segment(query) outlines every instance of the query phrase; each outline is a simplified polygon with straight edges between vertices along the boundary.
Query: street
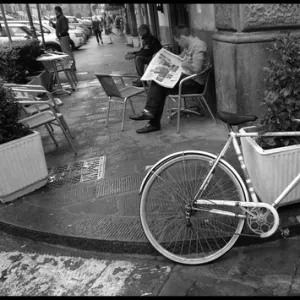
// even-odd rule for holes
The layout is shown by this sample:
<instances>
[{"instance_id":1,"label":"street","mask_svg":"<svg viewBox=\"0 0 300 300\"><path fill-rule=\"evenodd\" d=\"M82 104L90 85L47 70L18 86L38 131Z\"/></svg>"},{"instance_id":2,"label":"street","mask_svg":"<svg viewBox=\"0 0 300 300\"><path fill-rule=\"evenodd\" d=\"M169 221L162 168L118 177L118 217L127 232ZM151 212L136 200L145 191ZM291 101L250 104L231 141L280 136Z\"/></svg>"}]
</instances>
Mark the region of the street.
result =
<instances>
[{"instance_id":1,"label":"street","mask_svg":"<svg viewBox=\"0 0 300 300\"><path fill-rule=\"evenodd\" d=\"M283 239L278 241L261 245L233 249L224 257L210 264L198 266L186 266L173 263L160 256L132 255L91 252L34 242L28 239L18 238L0 232L0 296L7 296L151 296L273 296L293 296L300 295L300 280L299 273L300 255L298 250L300 246L300 238Z\"/></svg>"}]
</instances>

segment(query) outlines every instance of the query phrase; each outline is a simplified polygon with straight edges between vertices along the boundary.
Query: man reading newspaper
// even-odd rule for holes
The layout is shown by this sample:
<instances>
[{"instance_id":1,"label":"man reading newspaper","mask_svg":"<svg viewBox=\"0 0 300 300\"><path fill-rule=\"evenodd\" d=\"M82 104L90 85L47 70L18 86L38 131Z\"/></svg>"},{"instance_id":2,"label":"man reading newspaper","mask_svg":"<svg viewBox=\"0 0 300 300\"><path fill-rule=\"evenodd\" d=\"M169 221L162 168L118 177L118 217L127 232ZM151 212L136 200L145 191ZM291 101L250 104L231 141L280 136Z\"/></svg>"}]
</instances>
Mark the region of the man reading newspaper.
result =
<instances>
[{"instance_id":1,"label":"man reading newspaper","mask_svg":"<svg viewBox=\"0 0 300 300\"><path fill-rule=\"evenodd\" d=\"M149 120L149 123L144 127L135 131L138 133L146 133L160 130L161 126L160 122L163 112L166 97L170 94L178 94L179 84L180 80L192 74L200 73L203 69L208 57L206 44L197 37L193 37L190 33L190 29L183 25L179 25L175 27L173 34L175 41L184 49L179 57L163 49L159 51L153 59L154 68L148 67L142 79L147 81L150 77L152 81L148 91L147 100L144 110L138 114L130 116L130 119L139 121L142 120ZM182 84L182 94L200 93L203 91L206 77L205 75L193 78L186 81Z\"/></svg>"}]
</instances>

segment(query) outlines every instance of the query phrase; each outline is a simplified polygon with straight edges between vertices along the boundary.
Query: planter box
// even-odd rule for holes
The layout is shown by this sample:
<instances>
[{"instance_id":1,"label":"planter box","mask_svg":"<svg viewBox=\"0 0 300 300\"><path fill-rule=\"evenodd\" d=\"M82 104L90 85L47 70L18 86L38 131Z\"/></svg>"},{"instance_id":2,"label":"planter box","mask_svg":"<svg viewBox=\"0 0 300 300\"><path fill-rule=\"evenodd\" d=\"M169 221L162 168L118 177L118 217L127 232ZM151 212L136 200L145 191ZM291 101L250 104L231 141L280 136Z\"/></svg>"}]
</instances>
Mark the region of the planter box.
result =
<instances>
[{"instance_id":1,"label":"planter box","mask_svg":"<svg viewBox=\"0 0 300 300\"><path fill-rule=\"evenodd\" d=\"M133 45L134 48L138 48L140 45L140 41L139 37L132 37Z\"/></svg>"},{"instance_id":2,"label":"planter box","mask_svg":"<svg viewBox=\"0 0 300 300\"><path fill-rule=\"evenodd\" d=\"M43 148L40 133L35 131L31 134L22 138L0 145L0 201L4 203L12 201L41 187L47 183L48 177L48 172Z\"/></svg>"},{"instance_id":3,"label":"planter box","mask_svg":"<svg viewBox=\"0 0 300 300\"><path fill-rule=\"evenodd\" d=\"M290 146L267 150L263 150L252 137L242 137L241 141L244 159L249 174L255 191L262 202L272 204L281 193L298 174L300 171L300 145L296 145ZM300 200L300 186L298 186L286 196L286 198L278 205L281 206L299 202ZM255 130L255 126L240 128L240 133L250 132Z\"/></svg>"}]
</instances>

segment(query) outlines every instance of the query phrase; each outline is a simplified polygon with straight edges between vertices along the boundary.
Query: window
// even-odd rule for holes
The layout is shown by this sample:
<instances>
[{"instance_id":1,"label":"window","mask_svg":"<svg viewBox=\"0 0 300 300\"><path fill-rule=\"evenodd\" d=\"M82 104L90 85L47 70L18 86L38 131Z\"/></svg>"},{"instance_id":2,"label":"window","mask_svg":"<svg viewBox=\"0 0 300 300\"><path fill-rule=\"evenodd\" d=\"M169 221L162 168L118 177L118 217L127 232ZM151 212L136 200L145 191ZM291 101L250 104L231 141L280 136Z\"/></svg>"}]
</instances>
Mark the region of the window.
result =
<instances>
[{"instance_id":1,"label":"window","mask_svg":"<svg viewBox=\"0 0 300 300\"><path fill-rule=\"evenodd\" d=\"M17 36L15 37L24 36L25 34L25 32L19 27L11 27L9 29L12 37L13 36Z\"/></svg>"}]
</instances>

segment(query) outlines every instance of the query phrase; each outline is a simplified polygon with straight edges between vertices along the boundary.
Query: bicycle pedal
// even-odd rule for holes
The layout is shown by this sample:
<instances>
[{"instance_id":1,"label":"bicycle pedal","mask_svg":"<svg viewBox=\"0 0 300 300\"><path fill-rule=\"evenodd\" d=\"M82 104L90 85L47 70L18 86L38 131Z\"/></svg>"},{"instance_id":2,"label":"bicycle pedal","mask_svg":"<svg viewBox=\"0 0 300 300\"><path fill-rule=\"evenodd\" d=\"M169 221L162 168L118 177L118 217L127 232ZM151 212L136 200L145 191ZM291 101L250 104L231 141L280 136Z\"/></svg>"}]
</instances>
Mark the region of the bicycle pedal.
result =
<instances>
[{"instance_id":1,"label":"bicycle pedal","mask_svg":"<svg viewBox=\"0 0 300 300\"><path fill-rule=\"evenodd\" d=\"M281 234L282 237L284 238L288 238L290 234L290 230L287 228L284 229L280 228L279 229L279 230Z\"/></svg>"}]
</instances>

